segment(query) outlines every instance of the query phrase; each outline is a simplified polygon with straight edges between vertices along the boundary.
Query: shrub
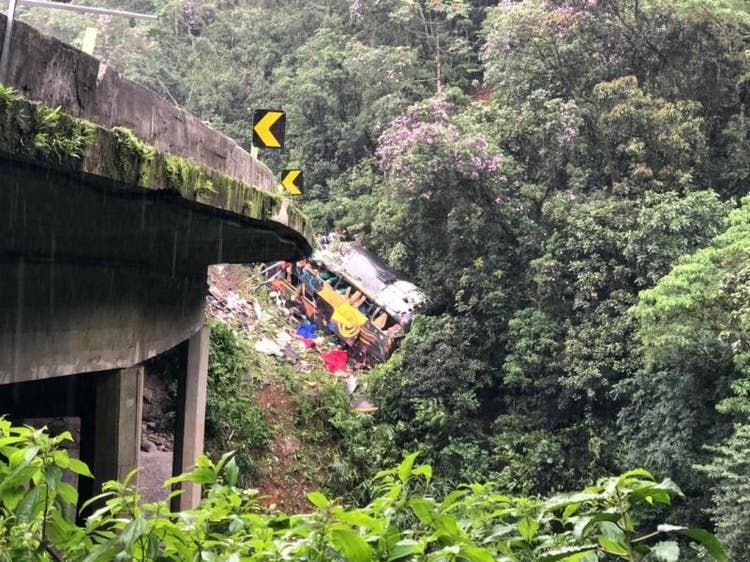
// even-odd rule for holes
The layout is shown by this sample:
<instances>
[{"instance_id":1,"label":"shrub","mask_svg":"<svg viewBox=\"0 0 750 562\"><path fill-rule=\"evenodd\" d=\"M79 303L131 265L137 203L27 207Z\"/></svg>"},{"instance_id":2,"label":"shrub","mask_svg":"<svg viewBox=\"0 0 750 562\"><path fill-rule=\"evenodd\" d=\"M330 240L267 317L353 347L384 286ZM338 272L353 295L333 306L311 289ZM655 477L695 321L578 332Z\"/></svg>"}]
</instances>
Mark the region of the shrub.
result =
<instances>
[{"instance_id":1,"label":"shrub","mask_svg":"<svg viewBox=\"0 0 750 562\"><path fill-rule=\"evenodd\" d=\"M423 493L433 476L429 465L416 465L416 454L409 455L398 467L378 473L373 480L374 499L362 508L346 508L317 491L307 495L315 509L309 514L288 516L259 506L256 491L236 488L239 469L232 454L225 454L215 463L202 456L190 472L167 481L166 485L188 481L204 486L204 496L197 508L178 515L170 511L167 501L144 505L130 483L133 473L122 483L109 481L96 501L103 504L80 527L73 522L72 511L78 498L75 489L61 481L66 469L90 477L87 467L59 446L70 437L69 433L52 438L42 430L15 427L0 417L0 559L11 561L48 561L57 560L94 562L116 560L159 562L194 560L251 561L288 560L365 562L375 560L496 562L630 560L676 561L683 551L682 539L698 543L717 561L729 560L716 538L704 530L663 524L647 534L636 528L639 512L654 504L666 506L682 492L668 479L658 483L643 469L604 479L581 492L544 499L501 495L491 484L461 485L440 501Z\"/></svg>"},{"instance_id":2,"label":"shrub","mask_svg":"<svg viewBox=\"0 0 750 562\"><path fill-rule=\"evenodd\" d=\"M272 434L263 411L252 402L253 389L248 373L248 356L242 336L227 324L215 323L211 327L211 338L209 354L209 373L207 389L206 422L206 449L215 454L228 450L236 451L236 462L240 470L241 481L246 482L252 475L256 467L255 458L264 452L271 440Z\"/></svg>"}]
</instances>

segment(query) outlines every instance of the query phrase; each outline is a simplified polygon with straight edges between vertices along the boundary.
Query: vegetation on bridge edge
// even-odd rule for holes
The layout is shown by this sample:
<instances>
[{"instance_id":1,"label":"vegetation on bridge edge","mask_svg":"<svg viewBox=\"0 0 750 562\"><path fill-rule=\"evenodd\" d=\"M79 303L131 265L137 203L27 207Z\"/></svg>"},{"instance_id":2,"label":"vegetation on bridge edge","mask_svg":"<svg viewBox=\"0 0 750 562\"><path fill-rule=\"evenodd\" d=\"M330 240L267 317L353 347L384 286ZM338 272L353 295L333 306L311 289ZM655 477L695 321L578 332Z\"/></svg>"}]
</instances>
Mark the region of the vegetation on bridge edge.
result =
<instances>
[{"instance_id":1,"label":"vegetation on bridge edge","mask_svg":"<svg viewBox=\"0 0 750 562\"><path fill-rule=\"evenodd\" d=\"M66 113L59 108L52 108L23 98L12 89L0 84L0 152L20 161L66 173L84 173L113 180L124 185L153 190L167 189L179 193L184 199L216 207L254 219L279 221L302 234L310 243L314 243L314 235L307 218L279 194L270 193L178 156L164 153L135 136L129 129L118 127L108 129Z\"/></svg>"}]
</instances>

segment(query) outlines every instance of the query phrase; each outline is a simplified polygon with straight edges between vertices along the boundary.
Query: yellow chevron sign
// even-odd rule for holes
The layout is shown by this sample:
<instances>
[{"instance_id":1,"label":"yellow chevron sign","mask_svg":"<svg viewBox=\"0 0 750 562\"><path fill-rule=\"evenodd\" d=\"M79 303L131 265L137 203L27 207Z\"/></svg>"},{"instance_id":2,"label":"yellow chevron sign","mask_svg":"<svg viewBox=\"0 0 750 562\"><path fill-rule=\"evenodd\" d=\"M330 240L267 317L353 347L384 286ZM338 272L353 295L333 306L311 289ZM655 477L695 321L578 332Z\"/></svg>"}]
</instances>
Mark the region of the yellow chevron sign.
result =
<instances>
[{"instance_id":1,"label":"yellow chevron sign","mask_svg":"<svg viewBox=\"0 0 750 562\"><path fill-rule=\"evenodd\" d=\"M254 112L253 127L253 146L264 148L279 149L283 148L284 144L286 118L285 112L277 110L260 109Z\"/></svg>"},{"instance_id":2,"label":"yellow chevron sign","mask_svg":"<svg viewBox=\"0 0 750 562\"><path fill-rule=\"evenodd\" d=\"M303 170L291 169L289 170L283 170L281 177L281 183L285 190L291 195L299 195L303 194L304 182Z\"/></svg>"}]
</instances>

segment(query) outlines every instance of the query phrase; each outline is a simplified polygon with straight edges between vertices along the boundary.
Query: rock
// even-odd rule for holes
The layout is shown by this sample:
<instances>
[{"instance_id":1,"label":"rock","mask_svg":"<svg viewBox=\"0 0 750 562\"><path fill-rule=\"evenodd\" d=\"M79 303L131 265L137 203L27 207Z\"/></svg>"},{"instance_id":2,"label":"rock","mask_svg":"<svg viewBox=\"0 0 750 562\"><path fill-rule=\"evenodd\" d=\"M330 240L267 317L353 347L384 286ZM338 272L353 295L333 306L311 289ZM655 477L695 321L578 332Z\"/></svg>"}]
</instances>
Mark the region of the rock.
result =
<instances>
[{"instance_id":1,"label":"rock","mask_svg":"<svg viewBox=\"0 0 750 562\"><path fill-rule=\"evenodd\" d=\"M148 453L155 452L157 449L156 445L152 442L146 439L142 439L141 442L141 451Z\"/></svg>"}]
</instances>

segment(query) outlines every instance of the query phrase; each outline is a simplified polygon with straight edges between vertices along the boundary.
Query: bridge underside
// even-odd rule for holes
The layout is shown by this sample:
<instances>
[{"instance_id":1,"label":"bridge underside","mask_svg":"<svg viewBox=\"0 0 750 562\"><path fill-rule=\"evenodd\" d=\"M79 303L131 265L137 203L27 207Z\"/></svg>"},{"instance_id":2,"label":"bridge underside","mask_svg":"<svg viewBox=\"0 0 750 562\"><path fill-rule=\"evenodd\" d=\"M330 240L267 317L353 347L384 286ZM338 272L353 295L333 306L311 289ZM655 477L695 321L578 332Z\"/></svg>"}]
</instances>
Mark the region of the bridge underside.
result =
<instances>
[{"instance_id":1,"label":"bridge underside","mask_svg":"<svg viewBox=\"0 0 750 562\"><path fill-rule=\"evenodd\" d=\"M214 263L262 262L303 254L298 233L278 223L250 219L186 200L168 191L137 190L93 177L74 178L0 158L0 349L0 384L132 366L169 349L196 332L202 324L207 265Z\"/></svg>"},{"instance_id":2,"label":"bridge underside","mask_svg":"<svg viewBox=\"0 0 750 562\"><path fill-rule=\"evenodd\" d=\"M204 324L207 265L214 263L237 263L299 258L310 249L298 232L277 222L249 218L185 199L173 191L140 189L95 176L54 171L0 156L0 413L16 418L76 416L81 418L81 456L92 465L97 481L80 485L82 499L99 492L102 481L122 478L139 463L143 361L175 348L182 357L178 381L178 410L173 473L185 471L202 451L208 352L208 331ZM196 504L200 490L188 487L177 506L188 507Z\"/></svg>"}]
</instances>

